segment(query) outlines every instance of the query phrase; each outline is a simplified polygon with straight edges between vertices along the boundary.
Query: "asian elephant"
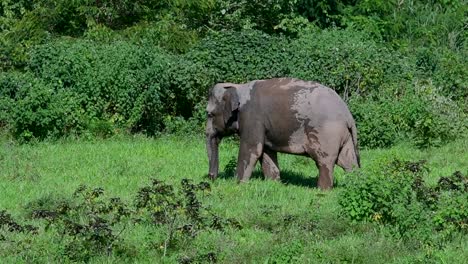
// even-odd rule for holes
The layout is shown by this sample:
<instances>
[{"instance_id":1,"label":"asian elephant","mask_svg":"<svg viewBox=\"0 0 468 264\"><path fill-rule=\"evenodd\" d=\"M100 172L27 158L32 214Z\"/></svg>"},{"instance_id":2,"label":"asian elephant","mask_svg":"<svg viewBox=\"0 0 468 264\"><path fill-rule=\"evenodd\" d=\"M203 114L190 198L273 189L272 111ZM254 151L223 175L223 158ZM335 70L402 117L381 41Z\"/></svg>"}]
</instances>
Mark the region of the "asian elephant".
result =
<instances>
[{"instance_id":1,"label":"asian elephant","mask_svg":"<svg viewBox=\"0 0 468 264\"><path fill-rule=\"evenodd\" d=\"M329 189L333 187L333 172L335 163L347 171L360 166L357 138L357 129L353 118L346 104L335 91L319 83L290 78L275 78L277 79L257 80L245 84L223 83L218 83L211 89L207 106L206 143L209 161L209 176L213 179L217 178L219 163L218 146L222 138L237 133L240 138L240 147L238 156L237 171L238 180L242 182L249 180L257 160L261 161L264 176L276 180L280 178L280 173L277 160L277 152L308 156L314 160L319 172L318 187L322 189Z\"/></svg>"}]
</instances>

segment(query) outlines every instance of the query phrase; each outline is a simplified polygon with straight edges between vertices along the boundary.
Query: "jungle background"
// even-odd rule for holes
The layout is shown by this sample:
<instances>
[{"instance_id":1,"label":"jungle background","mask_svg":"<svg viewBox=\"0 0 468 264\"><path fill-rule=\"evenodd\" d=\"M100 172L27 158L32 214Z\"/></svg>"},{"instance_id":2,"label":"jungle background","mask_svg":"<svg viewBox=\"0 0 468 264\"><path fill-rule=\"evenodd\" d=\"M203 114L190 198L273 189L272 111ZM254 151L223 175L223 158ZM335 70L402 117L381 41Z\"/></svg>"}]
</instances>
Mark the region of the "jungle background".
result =
<instances>
[{"instance_id":1,"label":"jungle background","mask_svg":"<svg viewBox=\"0 0 468 264\"><path fill-rule=\"evenodd\" d=\"M167 132L202 130L207 91L216 82L245 82L256 79L288 76L318 81L336 90L348 101L359 125L361 147L389 147L399 139L412 137L419 146L429 146L449 141L466 131L468 67L467 40L468 28L467 3L461 0L406 1L402 0L330 0L312 1L300 0L242 1L192 0L140 1L111 0L105 1L73 0L7 1L2 2L0 13L1 26L0 125L17 139L25 141L82 134L103 135L125 132L152 135Z\"/></svg>"},{"instance_id":2,"label":"jungle background","mask_svg":"<svg viewBox=\"0 0 468 264\"><path fill-rule=\"evenodd\" d=\"M2 0L0 9L0 255L5 262L129 262L198 263L203 262L244 263L463 263L468 257L467 233L468 167L468 4L465 0L138 0ZM220 149L221 178L214 182L206 182L207 162L203 138L207 92L216 82L237 82L286 76L318 81L336 90L348 104L357 122L363 169L348 175L337 169L334 190L326 193L315 189L316 171L310 159L280 154L281 183L263 181L258 168L250 184L236 185L234 176L238 144L236 139L225 140Z\"/></svg>"}]
</instances>

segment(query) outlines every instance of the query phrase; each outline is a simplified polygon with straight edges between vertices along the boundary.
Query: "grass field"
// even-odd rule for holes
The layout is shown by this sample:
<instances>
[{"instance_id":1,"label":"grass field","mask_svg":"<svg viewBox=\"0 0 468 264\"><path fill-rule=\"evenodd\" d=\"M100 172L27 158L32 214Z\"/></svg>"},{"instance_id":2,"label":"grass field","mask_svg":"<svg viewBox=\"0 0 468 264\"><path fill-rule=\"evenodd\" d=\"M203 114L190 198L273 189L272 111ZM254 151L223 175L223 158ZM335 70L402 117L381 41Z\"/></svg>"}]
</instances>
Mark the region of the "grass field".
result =
<instances>
[{"instance_id":1,"label":"grass field","mask_svg":"<svg viewBox=\"0 0 468 264\"><path fill-rule=\"evenodd\" d=\"M388 227L371 223L353 223L341 214L337 198L347 177L340 168L336 169L336 188L328 192L323 192L315 188L317 170L309 158L280 154L279 159L283 182L264 181L259 170L248 184L239 184L230 175L232 162L237 156L238 147L233 139L222 143L220 149L220 178L211 183L211 192L202 198L203 204L222 217L236 219L242 228L229 227L223 230L204 230L192 238L179 241L164 252L165 227L140 223L132 223L117 233L123 249L101 254L93 254L87 261L98 263L175 263L179 262L268 263L465 263L468 258L468 238L461 235L442 247L436 245L414 246L391 234ZM64 239L45 226L44 220L30 219L31 208L40 204L46 206L60 200L69 199L80 185L103 188L105 197L118 197L131 205L139 188L149 184L153 177L177 187L183 178L193 179L195 183L206 180L208 163L203 138L164 137L153 139L137 136L85 141L75 140L19 145L6 139L1 139L0 156L0 210L5 210L20 223L29 223L39 227L38 235L9 232L3 229L4 239L0 235L0 257L2 263L35 262L39 263L67 261L64 251ZM395 158L406 160L427 160L430 171L426 180L435 184L440 176L447 176L458 170L466 174L468 170L468 140L462 139L439 148L418 150L405 143L391 149L361 150L362 171Z\"/></svg>"}]
</instances>

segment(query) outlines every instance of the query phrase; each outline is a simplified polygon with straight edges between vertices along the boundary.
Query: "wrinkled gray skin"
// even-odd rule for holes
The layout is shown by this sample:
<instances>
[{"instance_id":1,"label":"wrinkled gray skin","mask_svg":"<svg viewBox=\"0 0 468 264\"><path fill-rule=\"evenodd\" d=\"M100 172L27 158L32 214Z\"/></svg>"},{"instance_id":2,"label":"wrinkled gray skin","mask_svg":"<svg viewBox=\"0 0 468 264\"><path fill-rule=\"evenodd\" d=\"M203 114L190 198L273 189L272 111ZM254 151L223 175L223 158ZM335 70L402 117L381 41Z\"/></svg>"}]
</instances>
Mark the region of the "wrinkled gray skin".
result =
<instances>
[{"instance_id":1,"label":"wrinkled gray skin","mask_svg":"<svg viewBox=\"0 0 468 264\"><path fill-rule=\"evenodd\" d=\"M215 85L210 92L207 109L206 140L209 162L209 176L213 179L217 178L219 163L218 146L222 138L237 133L240 137L240 147L237 166L237 177L242 183L250 178L256 162L260 160L265 177L277 180L281 177L277 160L277 152L308 156L314 160L319 171L318 187L322 189L329 189L333 187L333 172L335 163L347 171L360 166L357 139L357 132L355 122L344 101L333 90L318 83L287 78L259 80L244 84L220 83Z\"/></svg>"}]
</instances>

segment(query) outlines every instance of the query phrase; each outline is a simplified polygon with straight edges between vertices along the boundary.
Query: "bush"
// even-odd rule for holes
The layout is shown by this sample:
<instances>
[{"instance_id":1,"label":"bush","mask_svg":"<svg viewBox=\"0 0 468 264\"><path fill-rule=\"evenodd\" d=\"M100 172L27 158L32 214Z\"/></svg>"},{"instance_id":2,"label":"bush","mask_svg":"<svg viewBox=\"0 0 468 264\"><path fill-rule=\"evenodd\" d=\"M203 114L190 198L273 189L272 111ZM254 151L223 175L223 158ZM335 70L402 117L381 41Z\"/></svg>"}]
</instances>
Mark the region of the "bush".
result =
<instances>
[{"instance_id":1,"label":"bush","mask_svg":"<svg viewBox=\"0 0 468 264\"><path fill-rule=\"evenodd\" d=\"M353 92L360 94L367 94L372 91L379 91L396 82L400 82L404 83L411 73L411 69L407 68L403 61L398 55L393 54L382 45L380 45L374 41L365 33L352 30L344 30L330 29L303 35L298 39L293 41L288 49L289 56L284 62L287 66L287 72L292 76L308 80L313 80L318 81L334 89L346 98Z\"/></svg>"},{"instance_id":2,"label":"bush","mask_svg":"<svg viewBox=\"0 0 468 264\"><path fill-rule=\"evenodd\" d=\"M167 116L181 116L187 119L193 117L198 121L204 121L205 117L205 109L207 101L208 90L217 82L218 75L215 69L211 68L209 63L190 59L189 56L183 56L175 59L169 68L169 89L171 92L171 97L165 103L173 112L166 112Z\"/></svg>"},{"instance_id":3,"label":"bush","mask_svg":"<svg viewBox=\"0 0 468 264\"><path fill-rule=\"evenodd\" d=\"M465 211L464 205L468 197L468 178L459 172L450 177L441 177L437 185L433 187L426 185L423 179L427 175L428 171L424 161L414 162L395 160L387 164L383 164L379 167L366 172L362 171L351 176L340 195L339 202L345 215L354 221L370 221L394 227L397 235L410 239L415 234L423 240L435 237L432 233L440 230L443 235L449 235L455 232L468 232L467 226L468 216Z\"/></svg>"},{"instance_id":4,"label":"bush","mask_svg":"<svg viewBox=\"0 0 468 264\"><path fill-rule=\"evenodd\" d=\"M333 30L316 31L302 34L300 38L294 40L279 36L271 36L255 30L236 32L231 31L214 33L205 38L186 55L187 59L197 63L202 63L205 67L214 70L217 81L242 82L253 80L287 76L318 81L333 88L339 92L348 95L352 90L361 93L377 90L391 80L399 79L402 83L411 71L401 62L402 58L391 54L388 50L368 38L366 34L350 30Z\"/></svg>"},{"instance_id":5,"label":"bush","mask_svg":"<svg viewBox=\"0 0 468 264\"><path fill-rule=\"evenodd\" d=\"M285 71L285 63L288 59L286 38L271 36L259 31L250 30L238 32L231 31L221 32L215 32L204 39L189 52L185 57L195 63L200 63L215 72L217 82L225 81L239 83L243 83L251 80L278 77L282 77L289 74Z\"/></svg>"},{"instance_id":6,"label":"bush","mask_svg":"<svg viewBox=\"0 0 468 264\"><path fill-rule=\"evenodd\" d=\"M191 30L182 24L173 17L169 15L166 15L156 22L151 23L143 22L128 28L121 32L119 36L123 36L131 42L136 44L145 43L143 45L158 46L174 54L179 54L187 52L193 45L199 41L197 31Z\"/></svg>"},{"instance_id":7,"label":"bush","mask_svg":"<svg viewBox=\"0 0 468 264\"><path fill-rule=\"evenodd\" d=\"M468 76L465 74L468 70L468 55L465 49L457 52L447 48L441 47L434 48L422 47L413 47L404 52L408 55L408 62L414 65L418 79L425 80L430 80L434 86L438 88L438 92L442 95L458 101L462 101L468 99Z\"/></svg>"},{"instance_id":8,"label":"bush","mask_svg":"<svg viewBox=\"0 0 468 264\"><path fill-rule=\"evenodd\" d=\"M455 230L468 232L468 210L466 210L466 202L468 198L468 177L459 171L458 171L449 176L440 178L434 190L441 193L438 197L439 206L433 218L433 222L438 230L447 230L450 232Z\"/></svg>"},{"instance_id":9,"label":"bush","mask_svg":"<svg viewBox=\"0 0 468 264\"><path fill-rule=\"evenodd\" d=\"M438 53L440 57L436 69L433 76L434 82L437 87L441 87L443 94L448 97L452 97L456 100L465 101L465 103L468 98L468 75L465 73L468 72L468 53L466 49L464 49L464 52L457 53L450 50L444 50Z\"/></svg>"},{"instance_id":10,"label":"bush","mask_svg":"<svg viewBox=\"0 0 468 264\"><path fill-rule=\"evenodd\" d=\"M357 124L359 145L362 147L373 148L391 147L398 138L398 131L396 124L393 122L392 117L387 108L388 103L382 103L370 100L367 101L360 97L358 98L351 98L349 105L350 109Z\"/></svg>"},{"instance_id":11,"label":"bush","mask_svg":"<svg viewBox=\"0 0 468 264\"><path fill-rule=\"evenodd\" d=\"M413 84L395 88L382 89L378 92L373 92L366 96L354 95L349 101L349 106L357 123L360 146L373 148L380 147L389 147L400 140L411 139L417 147L424 148L435 146L439 146L467 133L466 114L457 102L443 96L441 88L435 87L431 81L420 81Z\"/></svg>"},{"instance_id":12,"label":"bush","mask_svg":"<svg viewBox=\"0 0 468 264\"><path fill-rule=\"evenodd\" d=\"M13 120L12 112L14 111L15 105L15 101L16 95L21 87L25 85L25 80L22 74L16 73L6 73L2 72L0 75L0 127L5 127L11 125Z\"/></svg>"},{"instance_id":13,"label":"bush","mask_svg":"<svg viewBox=\"0 0 468 264\"><path fill-rule=\"evenodd\" d=\"M29 74L22 74L15 73L0 75L0 81L2 89L0 92L0 101L3 102L0 111L0 122L9 123L12 127L13 135L17 138L23 141L28 141L34 138L43 139L47 137L59 137L80 132L85 128L87 120L80 105L82 98L76 93L72 91L55 88L41 80L36 78Z\"/></svg>"},{"instance_id":14,"label":"bush","mask_svg":"<svg viewBox=\"0 0 468 264\"><path fill-rule=\"evenodd\" d=\"M28 67L37 77L52 85L56 89L62 89L79 94L82 98L82 106L86 114L93 119L108 121L117 127L122 127L130 131L144 131L151 134L161 130L164 113L171 112L170 105L166 105L162 102L171 99L171 91L167 89L168 81L167 69L172 58L156 48L138 46L121 41L110 44L100 44L90 41L74 41L62 40L53 43L39 46L32 52Z\"/></svg>"},{"instance_id":15,"label":"bush","mask_svg":"<svg viewBox=\"0 0 468 264\"><path fill-rule=\"evenodd\" d=\"M426 99L427 105L421 113L420 119L415 122L414 133L414 137L416 146L424 148L432 146L439 146L456 138L465 136L468 131L468 125L465 121L467 117L466 115L457 104L452 101L434 94L430 94L430 97Z\"/></svg>"},{"instance_id":16,"label":"bush","mask_svg":"<svg viewBox=\"0 0 468 264\"><path fill-rule=\"evenodd\" d=\"M414 165L406 162L395 161L384 167L379 168L366 174L352 177L345 186L345 189L341 195L340 204L343 207L345 214L355 221L359 221L366 220L387 223L395 223L394 207L399 204L410 204L415 197L412 193L412 186L413 180L412 173L409 169L410 166L420 166L423 162ZM416 170L416 173L423 173L426 167Z\"/></svg>"},{"instance_id":17,"label":"bush","mask_svg":"<svg viewBox=\"0 0 468 264\"><path fill-rule=\"evenodd\" d=\"M110 198L106 197L102 188L90 188L84 185L79 186L70 199L62 199L56 201L47 197L28 203L28 215L34 219L42 219L44 228L38 228L27 225L21 225L17 223L4 211L0 211L0 239L2 238L4 226L14 232L42 232L51 234L51 241L57 243L62 251L62 256L72 261L87 262L98 256L109 255L131 255L133 246L125 241L121 235L139 226L145 227L154 232L148 250L156 250L160 256L165 257L171 254L175 256L199 235L205 232L223 231L227 229L238 229L243 228L235 218L226 218L217 214L204 204L204 197L210 192L210 184L206 182L194 183L190 180L183 179L178 187L153 179L151 184L141 187L135 195L133 205L127 203L118 197ZM214 259L217 253L210 253Z\"/></svg>"}]
</instances>

